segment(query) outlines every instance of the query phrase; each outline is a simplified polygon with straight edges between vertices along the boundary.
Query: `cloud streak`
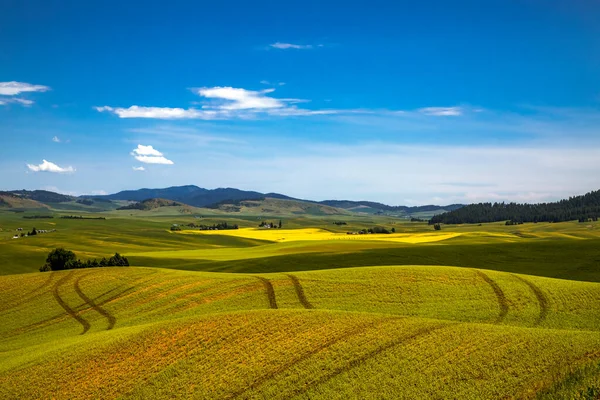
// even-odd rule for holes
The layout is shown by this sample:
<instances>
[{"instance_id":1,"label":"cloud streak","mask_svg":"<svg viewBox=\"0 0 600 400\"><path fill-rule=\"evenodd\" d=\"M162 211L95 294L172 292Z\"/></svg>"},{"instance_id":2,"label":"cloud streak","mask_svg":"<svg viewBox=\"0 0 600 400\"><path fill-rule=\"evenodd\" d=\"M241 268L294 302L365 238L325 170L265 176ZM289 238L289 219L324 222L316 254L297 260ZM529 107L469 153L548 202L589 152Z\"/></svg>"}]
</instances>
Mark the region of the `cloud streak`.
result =
<instances>
[{"instance_id":1,"label":"cloud streak","mask_svg":"<svg viewBox=\"0 0 600 400\"><path fill-rule=\"evenodd\" d=\"M18 97L12 97L22 93L31 92L44 92L50 90L50 88L46 86L14 81L7 82L0 82L0 97L0 106L5 106L11 103L21 105L26 107L31 106L34 102L31 100Z\"/></svg>"},{"instance_id":2,"label":"cloud streak","mask_svg":"<svg viewBox=\"0 0 600 400\"><path fill-rule=\"evenodd\" d=\"M30 171L37 172L42 172L63 173L72 173L76 170L71 166L64 168L57 165L44 159L42 163L38 165L26 164Z\"/></svg>"},{"instance_id":3,"label":"cloud streak","mask_svg":"<svg viewBox=\"0 0 600 400\"><path fill-rule=\"evenodd\" d=\"M21 93L28 92L45 92L51 89L47 86L41 85L37 85L21 82L12 81L8 82L0 82L0 95L8 96L12 96L17 95Z\"/></svg>"},{"instance_id":4,"label":"cloud streak","mask_svg":"<svg viewBox=\"0 0 600 400\"><path fill-rule=\"evenodd\" d=\"M312 49L315 47L312 45L307 45L288 43L278 42L276 42L269 45L272 48L283 50L293 49L297 50L301 50ZM322 45L317 45L317 47L322 47Z\"/></svg>"},{"instance_id":5,"label":"cloud streak","mask_svg":"<svg viewBox=\"0 0 600 400\"><path fill-rule=\"evenodd\" d=\"M421 108L417 110L419 112L425 115L434 116L459 116L463 115L464 110L460 107L424 107L426 108Z\"/></svg>"},{"instance_id":6,"label":"cloud streak","mask_svg":"<svg viewBox=\"0 0 600 400\"><path fill-rule=\"evenodd\" d=\"M245 119L253 119L266 116L291 117L325 115L337 114L347 112L357 112L353 110L315 109L300 108L295 104L308 102L309 100L289 98L276 98L269 95L276 89L267 89L258 91L229 87L203 87L190 90L204 99L201 109L191 108L150 107L134 105L127 108L107 106L100 106L94 107L95 111L112 113L120 118L139 118L172 120L185 119L216 120Z\"/></svg>"}]
</instances>

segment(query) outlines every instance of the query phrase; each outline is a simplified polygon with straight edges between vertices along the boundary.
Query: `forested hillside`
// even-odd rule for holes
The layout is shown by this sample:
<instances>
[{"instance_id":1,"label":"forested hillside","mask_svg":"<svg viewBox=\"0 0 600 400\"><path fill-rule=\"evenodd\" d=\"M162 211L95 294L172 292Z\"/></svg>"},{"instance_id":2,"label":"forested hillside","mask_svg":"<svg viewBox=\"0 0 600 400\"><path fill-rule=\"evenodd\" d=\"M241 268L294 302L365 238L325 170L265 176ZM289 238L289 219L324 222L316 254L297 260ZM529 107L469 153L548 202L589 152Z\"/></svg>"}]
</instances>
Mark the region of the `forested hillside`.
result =
<instances>
[{"instance_id":1,"label":"forested hillside","mask_svg":"<svg viewBox=\"0 0 600 400\"><path fill-rule=\"evenodd\" d=\"M596 220L600 215L600 190L556 202L533 204L501 203L486 203L472 204L447 213L437 215L431 218L429 224L442 223L451 224L495 222L500 221L510 221L514 223L527 222L558 222L576 220L583 222L590 220Z\"/></svg>"}]
</instances>

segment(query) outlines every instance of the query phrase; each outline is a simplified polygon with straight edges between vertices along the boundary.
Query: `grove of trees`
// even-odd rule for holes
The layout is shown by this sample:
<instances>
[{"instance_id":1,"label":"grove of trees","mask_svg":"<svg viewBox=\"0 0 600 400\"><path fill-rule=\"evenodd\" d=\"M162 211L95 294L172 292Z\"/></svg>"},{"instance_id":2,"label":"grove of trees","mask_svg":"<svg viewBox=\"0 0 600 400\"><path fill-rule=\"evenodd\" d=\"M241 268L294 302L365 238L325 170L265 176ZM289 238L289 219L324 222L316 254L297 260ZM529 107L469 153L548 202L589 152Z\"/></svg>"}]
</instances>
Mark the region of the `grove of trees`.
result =
<instances>
[{"instance_id":1,"label":"grove of trees","mask_svg":"<svg viewBox=\"0 0 600 400\"><path fill-rule=\"evenodd\" d=\"M528 222L559 222L577 220L584 222L597 219L600 215L600 190L556 202L532 204L504 203L481 203L468 205L453 211L437 215L431 218L429 224L443 223L447 224L480 223L504 221L509 221L513 224Z\"/></svg>"},{"instance_id":2,"label":"grove of trees","mask_svg":"<svg viewBox=\"0 0 600 400\"><path fill-rule=\"evenodd\" d=\"M56 248L48 254L45 264L39 268L40 272L64 270L72 269L101 267L122 266L124 267L129 265L127 258L117 253L113 256L107 259L103 257L100 261L95 259L84 261L79 260L72 251L61 248Z\"/></svg>"}]
</instances>

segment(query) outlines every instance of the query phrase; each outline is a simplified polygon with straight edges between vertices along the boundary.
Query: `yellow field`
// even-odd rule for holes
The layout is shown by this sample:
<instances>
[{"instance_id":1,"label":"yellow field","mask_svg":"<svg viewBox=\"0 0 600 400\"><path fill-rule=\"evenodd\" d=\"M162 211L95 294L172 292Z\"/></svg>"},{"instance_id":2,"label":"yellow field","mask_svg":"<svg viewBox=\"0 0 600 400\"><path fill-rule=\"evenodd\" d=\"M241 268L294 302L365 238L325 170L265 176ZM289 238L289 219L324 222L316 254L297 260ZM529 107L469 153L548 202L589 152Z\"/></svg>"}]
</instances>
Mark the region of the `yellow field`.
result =
<instances>
[{"instance_id":1,"label":"yellow field","mask_svg":"<svg viewBox=\"0 0 600 400\"><path fill-rule=\"evenodd\" d=\"M369 398L584 398L579 394L600 384L600 375L595 372L600 358L600 283L579 282L465 268L408 266L360 268L259 275L190 272L140 268L108 268L0 277L0 398L58 398L81 399L104 398L145 399L152 398Z\"/></svg>"},{"instance_id":2,"label":"yellow field","mask_svg":"<svg viewBox=\"0 0 600 400\"><path fill-rule=\"evenodd\" d=\"M380 241L387 241L403 243L424 243L441 241L453 238L462 235L458 232L428 233L407 233L381 234L349 235L345 233L340 233L314 228L292 229L271 229L249 228L241 228L243 229L213 231L185 230L176 233L181 234L220 235L231 236L277 242L314 241L339 240L357 240Z\"/></svg>"}]
</instances>

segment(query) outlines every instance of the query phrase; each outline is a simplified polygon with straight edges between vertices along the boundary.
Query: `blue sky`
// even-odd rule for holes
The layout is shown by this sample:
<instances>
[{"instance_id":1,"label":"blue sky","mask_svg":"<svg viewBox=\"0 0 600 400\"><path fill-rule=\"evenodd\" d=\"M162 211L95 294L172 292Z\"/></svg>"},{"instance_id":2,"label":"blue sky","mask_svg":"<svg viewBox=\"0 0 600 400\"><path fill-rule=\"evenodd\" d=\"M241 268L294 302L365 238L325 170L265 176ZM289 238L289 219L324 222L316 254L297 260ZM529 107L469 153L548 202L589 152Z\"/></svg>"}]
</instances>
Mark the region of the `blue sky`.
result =
<instances>
[{"instance_id":1,"label":"blue sky","mask_svg":"<svg viewBox=\"0 0 600 400\"><path fill-rule=\"evenodd\" d=\"M136 188L194 184L205 188L234 187L315 199L366 199L395 204L414 204L509 200L529 202L551 200L600 188L600 4L590 1L441 1L407 2L372 1L326 2L213 2L7 1L0 3L0 189L49 189L72 194L107 193Z\"/></svg>"}]
</instances>

